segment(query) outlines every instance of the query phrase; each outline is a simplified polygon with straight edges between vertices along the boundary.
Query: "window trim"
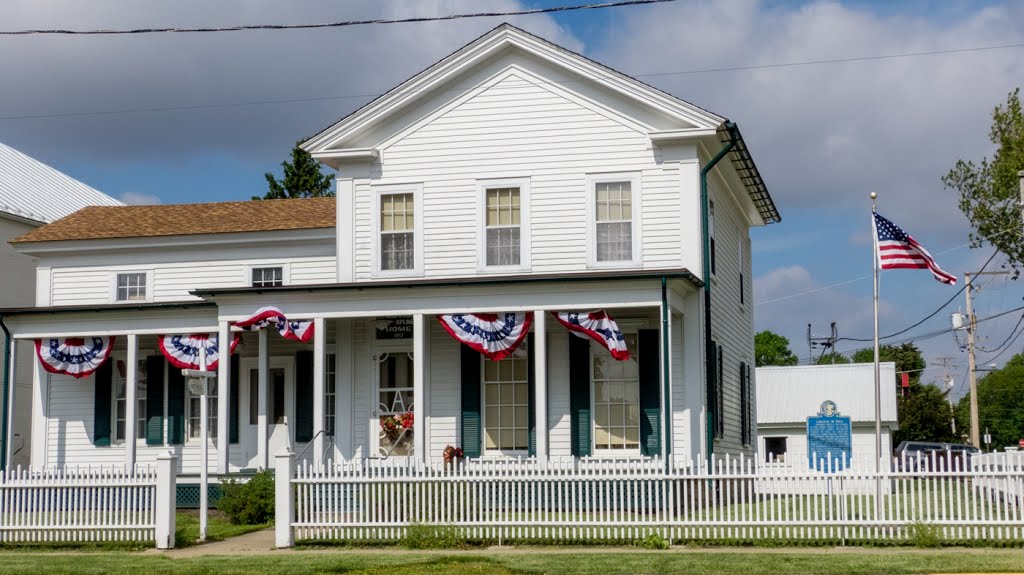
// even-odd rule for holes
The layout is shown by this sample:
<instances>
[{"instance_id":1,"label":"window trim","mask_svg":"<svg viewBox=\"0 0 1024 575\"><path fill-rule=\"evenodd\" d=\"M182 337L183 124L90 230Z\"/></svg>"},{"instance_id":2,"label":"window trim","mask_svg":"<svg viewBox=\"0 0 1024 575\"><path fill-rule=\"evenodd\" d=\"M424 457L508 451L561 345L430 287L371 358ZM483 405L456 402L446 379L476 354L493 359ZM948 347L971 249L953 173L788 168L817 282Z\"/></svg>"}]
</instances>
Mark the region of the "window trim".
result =
<instances>
[{"instance_id":1,"label":"window trim","mask_svg":"<svg viewBox=\"0 0 1024 575\"><path fill-rule=\"evenodd\" d=\"M589 392L590 398L589 406L590 410L590 458L605 458L638 457L643 458L643 437L640 438L636 449L610 450L598 450L596 444L596 431L595 402L596 396L594 382L594 347L597 343L589 340L589 382L590 388ZM616 323L623 334L631 334L638 337L638 332L642 329L648 329L648 321L643 319L617 319ZM638 374L638 389L639 387L639 372ZM573 334L568 337L577 337ZM640 404L638 399L638 410Z\"/></svg>"},{"instance_id":2,"label":"window trim","mask_svg":"<svg viewBox=\"0 0 1024 575\"><path fill-rule=\"evenodd\" d=\"M372 278L391 278L417 276L423 276L423 183L410 183L408 184L392 184L372 186L373 200L373 212L371 220L372 240L372 257L373 261ZM381 195L413 193L414 223L413 229L414 239L414 264L412 269L392 270L381 270L381 234L380 225Z\"/></svg>"},{"instance_id":3,"label":"window trim","mask_svg":"<svg viewBox=\"0 0 1024 575\"><path fill-rule=\"evenodd\" d=\"M477 271L504 273L531 270L530 197L530 187L531 181L529 177L514 177L510 178L487 179L477 180L477 249ZM486 257L487 204L486 206L487 189L517 187L520 191L520 263L516 265L488 265Z\"/></svg>"},{"instance_id":4,"label":"window trim","mask_svg":"<svg viewBox=\"0 0 1024 575\"><path fill-rule=\"evenodd\" d=\"M251 287L267 287L265 286L253 286L253 273L255 269L277 268L281 268L282 272L282 285L285 286L290 285L290 267L288 262L270 262L266 263L263 262L259 263L253 263L246 266L246 283Z\"/></svg>"},{"instance_id":5,"label":"window trim","mask_svg":"<svg viewBox=\"0 0 1024 575\"><path fill-rule=\"evenodd\" d=\"M154 289L153 282L153 278L154 274L152 269L121 269L112 271L110 281L110 301L115 304L128 305L132 305L142 303L149 303L153 302L153 293ZM145 297L141 300L118 300L118 279L120 275L127 275L129 274L141 274L145 275Z\"/></svg>"},{"instance_id":6,"label":"window trim","mask_svg":"<svg viewBox=\"0 0 1024 575\"><path fill-rule=\"evenodd\" d=\"M586 214L588 267L601 269L638 267L642 265L642 229L641 176L640 172L615 172L605 173L586 174ZM600 183L622 182L629 181L631 185L632 201L631 209L632 213L631 229L632 241L632 258L628 260L599 262L597 258L596 239L597 234L596 207L596 185Z\"/></svg>"}]
</instances>

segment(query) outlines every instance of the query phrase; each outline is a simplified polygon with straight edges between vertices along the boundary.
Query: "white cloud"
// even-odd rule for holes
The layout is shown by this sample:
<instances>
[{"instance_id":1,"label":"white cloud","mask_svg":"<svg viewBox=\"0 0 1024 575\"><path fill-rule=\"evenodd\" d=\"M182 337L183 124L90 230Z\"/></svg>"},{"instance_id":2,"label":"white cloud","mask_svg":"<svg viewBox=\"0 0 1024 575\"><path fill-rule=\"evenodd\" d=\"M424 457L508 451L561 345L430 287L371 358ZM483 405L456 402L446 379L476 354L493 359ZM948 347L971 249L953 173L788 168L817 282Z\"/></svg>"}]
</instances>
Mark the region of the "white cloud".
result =
<instances>
[{"instance_id":1,"label":"white cloud","mask_svg":"<svg viewBox=\"0 0 1024 575\"><path fill-rule=\"evenodd\" d=\"M156 205L162 203L161 199L155 195L141 192L134 192L131 191L121 194L120 199L123 203L130 205Z\"/></svg>"}]
</instances>

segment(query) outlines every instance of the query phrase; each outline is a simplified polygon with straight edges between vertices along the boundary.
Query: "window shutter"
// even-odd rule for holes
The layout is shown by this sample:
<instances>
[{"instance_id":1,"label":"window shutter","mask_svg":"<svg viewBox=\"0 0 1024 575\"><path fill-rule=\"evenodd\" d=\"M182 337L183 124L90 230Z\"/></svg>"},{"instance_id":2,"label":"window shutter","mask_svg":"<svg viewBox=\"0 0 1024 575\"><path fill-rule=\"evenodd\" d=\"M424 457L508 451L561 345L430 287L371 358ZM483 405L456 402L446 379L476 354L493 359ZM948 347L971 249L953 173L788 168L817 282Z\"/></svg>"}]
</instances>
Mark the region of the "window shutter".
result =
<instances>
[{"instance_id":1,"label":"window shutter","mask_svg":"<svg viewBox=\"0 0 1024 575\"><path fill-rule=\"evenodd\" d=\"M747 394L746 401L744 408L746 414L747 426L747 436L749 444L753 444L756 433L756 415L753 408L754 391L752 383L751 372L751 365L746 363L746 390Z\"/></svg>"},{"instance_id":2,"label":"window shutter","mask_svg":"<svg viewBox=\"0 0 1024 575\"><path fill-rule=\"evenodd\" d=\"M146 357L146 373L147 379L146 402L146 445L163 445L164 422L163 418L164 404L164 369L165 361L163 355L155 355Z\"/></svg>"},{"instance_id":3,"label":"window shutter","mask_svg":"<svg viewBox=\"0 0 1024 575\"><path fill-rule=\"evenodd\" d=\"M94 417L94 434L93 441L95 446L109 446L111 442L112 377L113 373L112 365L115 360L109 357L95 372L94 377L95 406Z\"/></svg>"},{"instance_id":4,"label":"window shutter","mask_svg":"<svg viewBox=\"0 0 1024 575\"><path fill-rule=\"evenodd\" d=\"M295 413L295 442L308 442L312 440L313 432L313 362L314 358L312 350L301 350L296 352Z\"/></svg>"},{"instance_id":5,"label":"window shutter","mask_svg":"<svg viewBox=\"0 0 1024 575\"><path fill-rule=\"evenodd\" d=\"M569 334L569 369L570 391L571 439L571 449L572 455L580 457L591 455L591 408L590 397L591 393L590 368L590 345L588 340Z\"/></svg>"},{"instance_id":6,"label":"window shutter","mask_svg":"<svg viewBox=\"0 0 1024 575\"><path fill-rule=\"evenodd\" d=\"M747 376L747 366L745 362L740 362L739 369L741 403L740 408L741 416L740 420L741 434L741 443L744 445L749 445L749 424L748 420L749 414L748 410L749 400L749 396Z\"/></svg>"},{"instance_id":7,"label":"window shutter","mask_svg":"<svg viewBox=\"0 0 1024 575\"><path fill-rule=\"evenodd\" d=\"M705 408L711 419L711 426L709 432L714 437L718 438L718 416L717 412L718 398L718 388L717 381L719 377L719 373L717 368L718 356L718 346L715 340L711 340L710 345L706 350L706 363L709 368L706 384L706 404Z\"/></svg>"},{"instance_id":8,"label":"window shutter","mask_svg":"<svg viewBox=\"0 0 1024 575\"><path fill-rule=\"evenodd\" d=\"M660 454L661 425L660 402L660 374L659 331L654 329L640 329L638 333L639 393L640 423L640 446L642 455L653 456Z\"/></svg>"},{"instance_id":9,"label":"window shutter","mask_svg":"<svg viewBox=\"0 0 1024 575\"><path fill-rule=\"evenodd\" d=\"M530 332L527 336L527 366L528 372L527 376L528 394L528 455L532 456L536 455L536 423L535 410L536 392L535 388L536 384L535 375L535 356L533 348L534 342L534 334Z\"/></svg>"},{"instance_id":10,"label":"window shutter","mask_svg":"<svg viewBox=\"0 0 1024 575\"><path fill-rule=\"evenodd\" d=\"M480 413L481 401L481 354L466 345L460 345L461 355L461 406L462 448L465 456L472 458L481 457L481 417Z\"/></svg>"},{"instance_id":11,"label":"window shutter","mask_svg":"<svg viewBox=\"0 0 1024 575\"><path fill-rule=\"evenodd\" d=\"M185 437L185 381L180 369L170 367L167 372L167 396L168 430L167 444L183 444Z\"/></svg>"},{"instance_id":12,"label":"window shutter","mask_svg":"<svg viewBox=\"0 0 1024 575\"><path fill-rule=\"evenodd\" d=\"M230 371L229 437L229 443L234 444L239 444L239 403L240 361L238 355L231 355L230 360L231 364Z\"/></svg>"},{"instance_id":13,"label":"window shutter","mask_svg":"<svg viewBox=\"0 0 1024 575\"><path fill-rule=\"evenodd\" d=\"M716 389L716 437L723 438L725 426L724 423L724 389L723 346L717 345L717 366Z\"/></svg>"}]
</instances>

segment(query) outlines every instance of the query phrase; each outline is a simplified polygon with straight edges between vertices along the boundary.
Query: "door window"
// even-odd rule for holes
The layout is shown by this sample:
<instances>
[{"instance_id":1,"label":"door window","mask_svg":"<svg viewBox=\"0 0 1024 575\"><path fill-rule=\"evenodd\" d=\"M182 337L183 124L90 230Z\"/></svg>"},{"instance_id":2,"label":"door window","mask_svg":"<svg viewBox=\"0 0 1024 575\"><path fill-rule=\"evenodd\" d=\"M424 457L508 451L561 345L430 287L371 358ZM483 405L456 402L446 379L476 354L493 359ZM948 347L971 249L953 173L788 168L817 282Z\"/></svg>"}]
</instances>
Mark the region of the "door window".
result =
<instances>
[{"instance_id":1,"label":"door window","mask_svg":"<svg viewBox=\"0 0 1024 575\"><path fill-rule=\"evenodd\" d=\"M378 411L379 425L379 452L382 457L414 455L413 429L414 411L413 380L413 359L411 353L394 352L380 354L379 359Z\"/></svg>"}]
</instances>

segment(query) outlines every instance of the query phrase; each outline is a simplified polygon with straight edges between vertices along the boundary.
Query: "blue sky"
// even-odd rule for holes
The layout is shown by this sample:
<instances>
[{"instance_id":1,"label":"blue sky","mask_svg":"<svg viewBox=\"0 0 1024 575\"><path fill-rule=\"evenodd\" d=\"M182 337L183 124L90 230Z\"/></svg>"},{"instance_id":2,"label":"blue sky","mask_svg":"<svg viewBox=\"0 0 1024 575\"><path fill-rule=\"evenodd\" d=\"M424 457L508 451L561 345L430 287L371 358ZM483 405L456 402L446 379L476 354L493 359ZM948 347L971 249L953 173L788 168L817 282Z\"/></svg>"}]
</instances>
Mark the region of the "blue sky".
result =
<instances>
[{"instance_id":1,"label":"blue sky","mask_svg":"<svg viewBox=\"0 0 1024 575\"><path fill-rule=\"evenodd\" d=\"M946 270L959 275L982 264L990 251L966 249L968 226L940 179L958 158L980 159L993 151L986 137L992 108L1024 80L1024 48L906 58L712 73L691 73L695 70L978 47L1024 42L1024 2L885 2L679 1L670 4L519 18L514 23L738 122L784 218L782 223L753 231L756 327L785 333L800 356L807 356L804 335L809 322L822 334L836 320L841 337L871 337L871 280L871 264L868 192L880 193L879 211L923 242ZM19 55L0 59L0 140L112 195L134 201L171 203L246 199L265 190L263 172L277 169L295 141L311 135L500 22L488 20L311 31L121 37L1 37L0 53ZM193 0L139 4L122 0L36 2L18 0L0 5L0 27L106 27L324 21L379 16L429 15L565 4L569 1L463 0L302 1L285 4L268 0L209 2ZM899 330L934 310L957 290L934 281L927 272L884 272L882 333ZM976 297L979 317L1023 305L1019 285L996 276ZM956 364L958 383L966 372L964 354L949 334L919 342L931 361L946 355ZM1017 323L1018 314L983 324L983 345L997 346ZM230 106L209 109L109 114L97 112L213 104ZM927 333L946 326L953 306L910 333ZM249 101L329 98L295 103L235 105ZM14 119L10 117L80 113L88 115ZM1024 347L1023 337L998 363ZM933 367L924 375L927 382L941 372Z\"/></svg>"}]
</instances>

